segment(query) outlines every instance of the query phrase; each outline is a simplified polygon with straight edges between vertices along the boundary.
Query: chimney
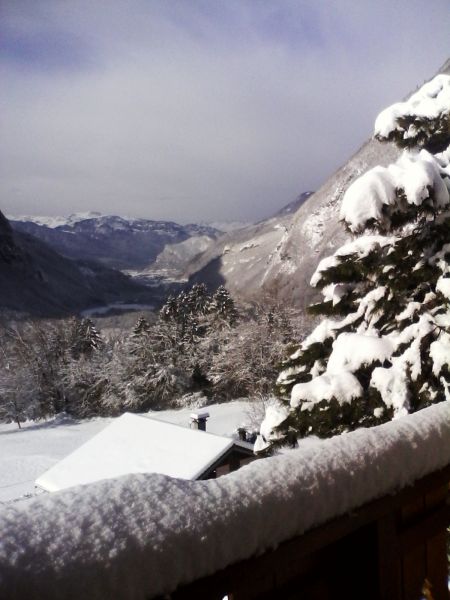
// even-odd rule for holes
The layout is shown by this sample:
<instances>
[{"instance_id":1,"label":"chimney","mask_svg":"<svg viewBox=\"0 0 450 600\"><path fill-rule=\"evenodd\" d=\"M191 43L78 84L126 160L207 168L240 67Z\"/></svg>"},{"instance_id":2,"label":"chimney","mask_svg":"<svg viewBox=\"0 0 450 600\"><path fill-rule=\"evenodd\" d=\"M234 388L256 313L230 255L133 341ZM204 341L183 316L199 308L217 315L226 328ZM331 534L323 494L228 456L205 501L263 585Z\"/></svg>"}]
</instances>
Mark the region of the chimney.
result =
<instances>
[{"instance_id":1,"label":"chimney","mask_svg":"<svg viewBox=\"0 0 450 600\"><path fill-rule=\"evenodd\" d=\"M237 428L237 432L240 440L246 442L247 440L247 432L245 427L242 426Z\"/></svg>"},{"instance_id":2,"label":"chimney","mask_svg":"<svg viewBox=\"0 0 450 600\"><path fill-rule=\"evenodd\" d=\"M197 429L202 431L206 431L206 422L209 417L209 412L205 411L199 411L190 415L190 427L193 429Z\"/></svg>"}]
</instances>

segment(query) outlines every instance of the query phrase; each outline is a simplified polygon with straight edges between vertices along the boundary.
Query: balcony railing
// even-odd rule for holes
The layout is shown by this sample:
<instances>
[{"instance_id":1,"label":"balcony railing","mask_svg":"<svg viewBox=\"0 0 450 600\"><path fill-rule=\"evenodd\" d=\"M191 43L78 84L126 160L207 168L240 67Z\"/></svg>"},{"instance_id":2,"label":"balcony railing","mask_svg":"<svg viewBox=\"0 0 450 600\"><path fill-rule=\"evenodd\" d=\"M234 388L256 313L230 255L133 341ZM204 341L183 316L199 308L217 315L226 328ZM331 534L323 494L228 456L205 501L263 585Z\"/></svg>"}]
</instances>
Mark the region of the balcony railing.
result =
<instances>
[{"instance_id":1,"label":"balcony railing","mask_svg":"<svg viewBox=\"0 0 450 600\"><path fill-rule=\"evenodd\" d=\"M449 521L447 491L450 478L450 402L444 402L401 419L370 429L362 429L253 463L218 479L203 481L187 481L154 474L137 474L81 486L8 506L0 509L0 598L11 600L101 599L140 600L157 598L221 600L225 595L234 600L260 598L295 599L384 599L389 600L448 599L445 529Z\"/></svg>"},{"instance_id":2,"label":"balcony railing","mask_svg":"<svg viewBox=\"0 0 450 600\"><path fill-rule=\"evenodd\" d=\"M283 543L274 550L230 566L214 574L182 587L167 597L173 600L221 600L226 596L231 600L275 599L292 600L296 599L333 600L342 598L363 600L448 600L447 527L450 522L450 507L448 503L448 483L450 479L450 466L421 479L413 486L365 505L349 515L339 518Z\"/></svg>"}]
</instances>

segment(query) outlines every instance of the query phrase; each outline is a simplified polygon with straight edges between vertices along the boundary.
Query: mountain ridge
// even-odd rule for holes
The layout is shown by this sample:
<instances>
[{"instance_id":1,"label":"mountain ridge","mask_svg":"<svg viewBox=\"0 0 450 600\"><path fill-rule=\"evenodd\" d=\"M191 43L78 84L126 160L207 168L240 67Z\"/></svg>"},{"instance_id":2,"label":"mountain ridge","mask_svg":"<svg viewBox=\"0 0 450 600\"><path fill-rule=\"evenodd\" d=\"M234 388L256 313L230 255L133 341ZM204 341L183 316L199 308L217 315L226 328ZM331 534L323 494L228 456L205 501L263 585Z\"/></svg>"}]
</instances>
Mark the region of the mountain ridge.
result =
<instances>
[{"instance_id":1,"label":"mountain ridge","mask_svg":"<svg viewBox=\"0 0 450 600\"><path fill-rule=\"evenodd\" d=\"M178 243L194 237L208 237L214 240L222 234L218 230L209 226L193 224L181 225L171 221L159 221L129 218L113 215L103 215L99 213L76 213L67 217L42 217L24 216L12 219L11 223L14 230L32 235L40 239L68 258L95 261L108 267L120 270L145 270L151 265L168 244Z\"/></svg>"}]
</instances>

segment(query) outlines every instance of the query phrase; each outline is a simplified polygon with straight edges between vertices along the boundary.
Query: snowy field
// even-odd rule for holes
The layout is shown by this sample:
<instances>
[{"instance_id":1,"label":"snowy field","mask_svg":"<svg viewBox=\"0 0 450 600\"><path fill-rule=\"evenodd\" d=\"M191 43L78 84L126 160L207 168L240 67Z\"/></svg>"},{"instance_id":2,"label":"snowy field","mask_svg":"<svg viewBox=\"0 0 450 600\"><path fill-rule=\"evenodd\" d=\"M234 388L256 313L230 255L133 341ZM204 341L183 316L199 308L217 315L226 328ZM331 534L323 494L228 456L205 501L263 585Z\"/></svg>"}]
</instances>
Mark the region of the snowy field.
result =
<instances>
[{"instance_id":1,"label":"snowy field","mask_svg":"<svg viewBox=\"0 0 450 600\"><path fill-rule=\"evenodd\" d=\"M112 422L114 418L97 418L80 421L61 416L47 421L25 423L20 430L16 424L0 424L0 504L12 501L35 493L34 482L44 472L91 438ZM221 435L232 436L238 426L249 421L250 403L245 401L235 401L230 403L213 405L206 407L211 416L206 427L209 432ZM192 409L181 409L153 412L149 413L152 417L180 425L189 425L189 419Z\"/></svg>"}]
</instances>

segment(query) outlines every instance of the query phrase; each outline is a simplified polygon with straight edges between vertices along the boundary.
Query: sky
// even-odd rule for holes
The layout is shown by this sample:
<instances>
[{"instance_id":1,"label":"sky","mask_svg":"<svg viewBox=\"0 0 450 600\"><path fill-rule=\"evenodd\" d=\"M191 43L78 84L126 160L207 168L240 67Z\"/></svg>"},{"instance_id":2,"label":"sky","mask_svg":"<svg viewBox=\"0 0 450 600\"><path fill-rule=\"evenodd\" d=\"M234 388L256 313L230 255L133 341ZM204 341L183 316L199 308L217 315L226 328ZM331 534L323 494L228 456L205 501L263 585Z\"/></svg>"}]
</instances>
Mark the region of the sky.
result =
<instances>
[{"instance_id":1,"label":"sky","mask_svg":"<svg viewBox=\"0 0 450 600\"><path fill-rule=\"evenodd\" d=\"M380 110L403 97L433 75L450 55L450 8L448 0L211 0L0 0L0 210L8 214L61 215L92 210L105 213L185 222L227 220L253 221L269 216L302 192L317 189L372 133L374 119Z\"/></svg>"}]
</instances>

